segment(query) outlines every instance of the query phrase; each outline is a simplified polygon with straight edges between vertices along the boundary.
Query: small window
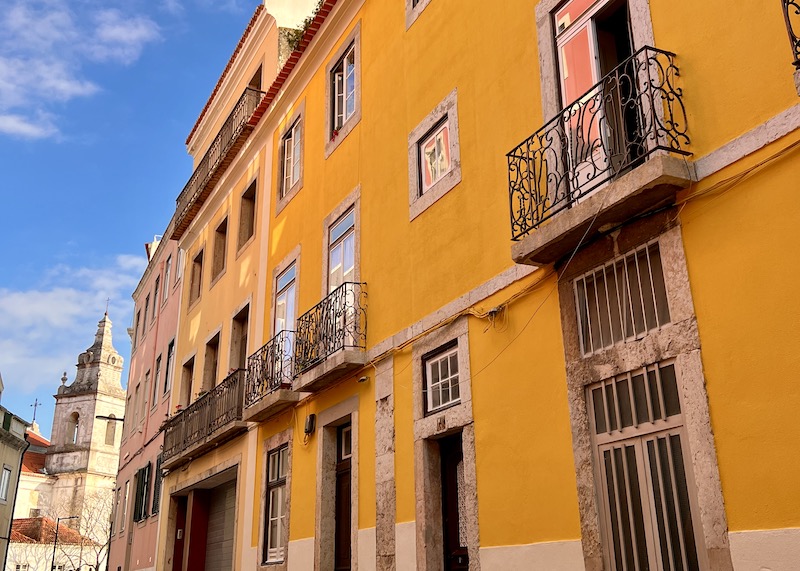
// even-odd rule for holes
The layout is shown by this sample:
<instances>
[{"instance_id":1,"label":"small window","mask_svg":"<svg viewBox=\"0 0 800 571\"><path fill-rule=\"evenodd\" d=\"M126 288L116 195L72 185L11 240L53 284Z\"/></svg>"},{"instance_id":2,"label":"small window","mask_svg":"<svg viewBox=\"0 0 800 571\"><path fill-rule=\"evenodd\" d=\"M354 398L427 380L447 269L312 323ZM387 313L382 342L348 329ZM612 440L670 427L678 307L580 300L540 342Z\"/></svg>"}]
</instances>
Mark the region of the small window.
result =
<instances>
[{"instance_id":1,"label":"small window","mask_svg":"<svg viewBox=\"0 0 800 571\"><path fill-rule=\"evenodd\" d=\"M124 489L124 494L122 500L121 520L120 525L120 531L124 530L127 518L128 506L128 501L130 485L130 481L126 481Z\"/></svg>"},{"instance_id":2,"label":"small window","mask_svg":"<svg viewBox=\"0 0 800 571\"><path fill-rule=\"evenodd\" d=\"M212 390L216 386L217 380L219 354L220 336L218 332L207 342L205 352L203 374L203 384L202 389L207 392Z\"/></svg>"},{"instance_id":3,"label":"small window","mask_svg":"<svg viewBox=\"0 0 800 571\"><path fill-rule=\"evenodd\" d=\"M151 298L149 293L146 297L145 302L143 317L142 326L142 335L143 337L146 330L146 326L148 321L148 315L150 304L150 300Z\"/></svg>"},{"instance_id":4,"label":"small window","mask_svg":"<svg viewBox=\"0 0 800 571\"><path fill-rule=\"evenodd\" d=\"M299 183L301 177L302 159L302 121L298 118L287 131L282 140L282 151L283 155L282 168L282 181L279 198L283 198L287 196L295 185Z\"/></svg>"},{"instance_id":5,"label":"small window","mask_svg":"<svg viewBox=\"0 0 800 571\"><path fill-rule=\"evenodd\" d=\"M279 448L268 453L267 480L267 501L265 523L265 531L264 552L261 560L266 563L283 561L285 553L286 539L286 483L288 471L288 445L284 445Z\"/></svg>"},{"instance_id":6,"label":"small window","mask_svg":"<svg viewBox=\"0 0 800 571\"><path fill-rule=\"evenodd\" d=\"M200 250L196 255L192 261L190 284L189 299L190 304L194 303L200 297L202 284L203 260L203 250Z\"/></svg>"},{"instance_id":7,"label":"small window","mask_svg":"<svg viewBox=\"0 0 800 571\"><path fill-rule=\"evenodd\" d=\"M446 119L435 126L431 133L421 140L418 146L418 156L421 181L421 193L428 191L433 185L441 180L452 168L449 140L449 126Z\"/></svg>"},{"instance_id":8,"label":"small window","mask_svg":"<svg viewBox=\"0 0 800 571\"><path fill-rule=\"evenodd\" d=\"M181 387L179 404L182 406L188 406L191 401L191 392L193 383L195 358L193 357L186 361L182 368Z\"/></svg>"},{"instance_id":9,"label":"small window","mask_svg":"<svg viewBox=\"0 0 800 571\"><path fill-rule=\"evenodd\" d=\"M144 420L146 415L147 405L147 401L149 394L148 388L150 387L151 373L149 370L145 373L143 390L141 395L140 407L138 417Z\"/></svg>"},{"instance_id":10,"label":"small window","mask_svg":"<svg viewBox=\"0 0 800 571\"><path fill-rule=\"evenodd\" d=\"M155 515L155 514L159 513L162 484L162 472L161 468L162 462L162 456L160 453L157 457L156 468L153 477L153 494L151 514Z\"/></svg>"},{"instance_id":11,"label":"small window","mask_svg":"<svg viewBox=\"0 0 800 571\"><path fill-rule=\"evenodd\" d=\"M340 449L338 452L338 460L345 460L352 457L352 425L348 424L342 428L339 440Z\"/></svg>"},{"instance_id":12,"label":"small window","mask_svg":"<svg viewBox=\"0 0 800 571\"><path fill-rule=\"evenodd\" d=\"M219 225L215 231L214 240L214 247L212 265L212 271L211 278L213 282L224 272L226 265L227 231L227 217Z\"/></svg>"},{"instance_id":13,"label":"small window","mask_svg":"<svg viewBox=\"0 0 800 571\"><path fill-rule=\"evenodd\" d=\"M163 393L165 396L170 389L172 384L172 378L174 366L175 346L174 338L168 345L167 352L167 357Z\"/></svg>"},{"instance_id":14,"label":"small window","mask_svg":"<svg viewBox=\"0 0 800 571\"><path fill-rule=\"evenodd\" d=\"M329 274L328 279L330 293L347 281L353 281L355 276L355 210L352 208L347 212L329 229Z\"/></svg>"},{"instance_id":15,"label":"small window","mask_svg":"<svg viewBox=\"0 0 800 571\"><path fill-rule=\"evenodd\" d=\"M138 343L138 338L139 328L140 324L141 310L137 310L136 315L134 322L133 336L132 343L132 349L135 349Z\"/></svg>"},{"instance_id":16,"label":"small window","mask_svg":"<svg viewBox=\"0 0 800 571\"><path fill-rule=\"evenodd\" d=\"M160 276L157 276L154 281L153 302L153 308L152 321L155 321L156 316L158 312L158 303L160 287Z\"/></svg>"},{"instance_id":17,"label":"small window","mask_svg":"<svg viewBox=\"0 0 800 571\"><path fill-rule=\"evenodd\" d=\"M241 249L250 239L254 235L255 223L256 181L253 181L244 193L242 194L240 208L240 219L237 249Z\"/></svg>"},{"instance_id":18,"label":"small window","mask_svg":"<svg viewBox=\"0 0 800 571\"><path fill-rule=\"evenodd\" d=\"M68 423L67 430L67 434L70 444L77 444L79 435L79 427L80 423L79 419L79 415L77 412L73 412L69 418Z\"/></svg>"},{"instance_id":19,"label":"small window","mask_svg":"<svg viewBox=\"0 0 800 571\"><path fill-rule=\"evenodd\" d=\"M165 262L164 283L163 302L166 302L170 292L170 280L172 265L172 256L169 256Z\"/></svg>"},{"instance_id":20,"label":"small window","mask_svg":"<svg viewBox=\"0 0 800 571\"><path fill-rule=\"evenodd\" d=\"M129 408L128 415L131 421L129 428L130 432L134 431L138 421L138 413L140 406L141 390L140 392L141 383L137 383L134 391L133 406Z\"/></svg>"},{"instance_id":21,"label":"small window","mask_svg":"<svg viewBox=\"0 0 800 571\"><path fill-rule=\"evenodd\" d=\"M106 422L105 445L109 446L113 446L115 444L116 434L116 429L117 421L115 416L113 413L109 414L109 418Z\"/></svg>"},{"instance_id":22,"label":"small window","mask_svg":"<svg viewBox=\"0 0 800 571\"><path fill-rule=\"evenodd\" d=\"M160 383L162 362L162 357L163 356L159 355L156 360L155 369L155 376L153 380L152 391L152 400L151 407L155 407L157 403L158 397L159 392L158 391Z\"/></svg>"},{"instance_id":23,"label":"small window","mask_svg":"<svg viewBox=\"0 0 800 571\"><path fill-rule=\"evenodd\" d=\"M234 318L232 322L231 333L231 342L229 363L231 369L241 369L246 368L247 360L248 335L249 323L249 305L243 308Z\"/></svg>"},{"instance_id":24,"label":"small window","mask_svg":"<svg viewBox=\"0 0 800 571\"><path fill-rule=\"evenodd\" d=\"M331 108L332 112L332 123L331 138L335 138L342 127L355 114L356 100L356 49L354 43L348 47L343 55L332 69L331 74L332 96Z\"/></svg>"},{"instance_id":25,"label":"small window","mask_svg":"<svg viewBox=\"0 0 800 571\"><path fill-rule=\"evenodd\" d=\"M664 276L658 243L653 242L628 253L577 278L574 283L577 313L582 352L589 354L627 340L636 339L670 322L670 317Z\"/></svg>"},{"instance_id":26,"label":"small window","mask_svg":"<svg viewBox=\"0 0 800 571\"><path fill-rule=\"evenodd\" d=\"M7 466L3 466L2 470L2 474L0 476L0 500L4 501L8 500L8 494L10 485L11 475L11 468Z\"/></svg>"},{"instance_id":27,"label":"small window","mask_svg":"<svg viewBox=\"0 0 800 571\"><path fill-rule=\"evenodd\" d=\"M136 486L133 517L134 521L139 522L147 518L147 502L149 495L151 468L151 464L149 461L146 465L138 470L136 476Z\"/></svg>"},{"instance_id":28,"label":"small window","mask_svg":"<svg viewBox=\"0 0 800 571\"><path fill-rule=\"evenodd\" d=\"M341 43L339 48L331 58L326 66L327 79L326 84L326 98L328 103L325 117L326 125L325 157L327 158L355 127L359 123L361 116L360 70L361 62L360 21L352 31Z\"/></svg>"},{"instance_id":29,"label":"small window","mask_svg":"<svg viewBox=\"0 0 800 571\"><path fill-rule=\"evenodd\" d=\"M424 371L425 375L425 397L426 413L432 413L460 402L458 348L456 346L425 359Z\"/></svg>"},{"instance_id":30,"label":"small window","mask_svg":"<svg viewBox=\"0 0 800 571\"><path fill-rule=\"evenodd\" d=\"M289 331L294 330L295 324L296 311L295 304L296 300L295 289L295 283L296 271L295 264L291 264L291 266L278 276L276 282L275 315L274 333L276 334L282 331Z\"/></svg>"},{"instance_id":31,"label":"small window","mask_svg":"<svg viewBox=\"0 0 800 571\"><path fill-rule=\"evenodd\" d=\"M25 563L23 564L16 564L15 567L15 571L29 571L29 564Z\"/></svg>"},{"instance_id":32,"label":"small window","mask_svg":"<svg viewBox=\"0 0 800 571\"><path fill-rule=\"evenodd\" d=\"M414 129L408 136L409 184L409 218L412 220L432 205L460 183L461 179L460 149L458 131L457 90L453 89Z\"/></svg>"}]
</instances>

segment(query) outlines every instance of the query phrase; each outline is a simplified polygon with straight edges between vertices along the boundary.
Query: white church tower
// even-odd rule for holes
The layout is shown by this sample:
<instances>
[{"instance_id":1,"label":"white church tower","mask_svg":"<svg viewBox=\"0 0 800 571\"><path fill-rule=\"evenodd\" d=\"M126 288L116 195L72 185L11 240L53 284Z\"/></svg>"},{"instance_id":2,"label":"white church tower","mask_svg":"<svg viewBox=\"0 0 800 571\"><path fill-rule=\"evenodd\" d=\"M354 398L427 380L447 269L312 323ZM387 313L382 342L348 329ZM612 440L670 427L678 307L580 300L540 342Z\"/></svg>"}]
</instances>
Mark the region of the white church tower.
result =
<instances>
[{"instance_id":1,"label":"white church tower","mask_svg":"<svg viewBox=\"0 0 800 571\"><path fill-rule=\"evenodd\" d=\"M125 393L120 384L124 358L112 346L111 322L107 313L99 323L94 344L78 356L77 373L73 382L67 386L66 372L55 397L56 401L50 445L46 450L45 469L48 475L55 477L50 508L64 516L84 513L84 498L90 502L109 497L107 490L113 490L118 464L122 427L118 419L122 419L125 411Z\"/></svg>"}]
</instances>

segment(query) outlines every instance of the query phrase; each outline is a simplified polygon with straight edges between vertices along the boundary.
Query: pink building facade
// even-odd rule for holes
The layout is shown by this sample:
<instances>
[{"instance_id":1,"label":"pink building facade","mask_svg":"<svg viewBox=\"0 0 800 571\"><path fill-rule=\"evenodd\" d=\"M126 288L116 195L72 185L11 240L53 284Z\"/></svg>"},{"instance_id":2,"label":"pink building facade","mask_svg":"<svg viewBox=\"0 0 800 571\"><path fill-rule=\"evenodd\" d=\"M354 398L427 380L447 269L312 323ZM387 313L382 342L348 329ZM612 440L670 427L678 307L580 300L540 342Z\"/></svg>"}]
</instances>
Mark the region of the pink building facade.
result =
<instances>
[{"instance_id":1,"label":"pink building facade","mask_svg":"<svg viewBox=\"0 0 800 571\"><path fill-rule=\"evenodd\" d=\"M133 323L129 331L132 346L129 371L118 477L116 483L108 570L114 571L155 570L161 498L161 451L164 435L159 429L170 413L171 392L176 372L175 349L180 301L180 290L182 265L176 241L157 238L146 245L148 266L132 296L135 304Z\"/></svg>"}]
</instances>

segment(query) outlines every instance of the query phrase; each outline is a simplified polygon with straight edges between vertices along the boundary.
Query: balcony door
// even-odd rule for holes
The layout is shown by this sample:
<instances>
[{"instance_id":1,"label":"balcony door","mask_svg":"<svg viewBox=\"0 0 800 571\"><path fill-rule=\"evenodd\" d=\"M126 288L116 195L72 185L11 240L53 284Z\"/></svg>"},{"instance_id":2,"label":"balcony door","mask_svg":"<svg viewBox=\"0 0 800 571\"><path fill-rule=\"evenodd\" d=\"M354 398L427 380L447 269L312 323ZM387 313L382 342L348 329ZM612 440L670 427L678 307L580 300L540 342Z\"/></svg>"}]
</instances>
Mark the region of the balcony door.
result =
<instances>
[{"instance_id":1,"label":"balcony door","mask_svg":"<svg viewBox=\"0 0 800 571\"><path fill-rule=\"evenodd\" d=\"M285 332L277 341L279 345L275 351L275 365L277 375L271 378L281 378L285 382L290 382L292 374L292 361L294 350L294 344L296 316L296 266L293 264L279 275L276 282L275 315L274 331L275 335Z\"/></svg>"},{"instance_id":2,"label":"balcony door","mask_svg":"<svg viewBox=\"0 0 800 571\"><path fill-rule=\"evenodd\" d=\"M328 290L332 296L328 305L330 330L328 334L331 343L338 346L351 346L355 344L356 312L355 290L351 287L342 287L345 283L355 281L355 211L352 207L330 228L329 243L329 261Z\"/></svg>"},{"instance_id":3,"label":"balcony door","mask_svg":"<svg viewBox=\"0 0 800 571\"><path fill-rule=\"evenodd\" d=\"M593 181L606 172L618 173L622 165L630 163L630 153L642 154L635 149L638 105L634 101L636 89L634 71L621 64L629 60L633 51L627 4L624 0L571 0L555 15L559 72L563 111L561 121L564 132L564 155L569 188L574 200L586 195L597 186Z\"/></svg>"}]
</instances>

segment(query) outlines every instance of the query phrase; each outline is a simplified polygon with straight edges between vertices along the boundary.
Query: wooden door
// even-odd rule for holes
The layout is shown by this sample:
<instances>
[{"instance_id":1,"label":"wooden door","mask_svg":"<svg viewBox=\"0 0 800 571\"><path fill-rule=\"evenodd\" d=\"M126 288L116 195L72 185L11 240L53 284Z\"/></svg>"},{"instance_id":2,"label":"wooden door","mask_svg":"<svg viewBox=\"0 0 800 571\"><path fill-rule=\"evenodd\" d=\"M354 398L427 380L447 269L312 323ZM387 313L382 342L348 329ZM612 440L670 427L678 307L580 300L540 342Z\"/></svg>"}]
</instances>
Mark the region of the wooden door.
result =
<instances>
[{"instance_id":1,"label":"wooden door","mask_svg":"<svg viewBox=\"0 0 800 571\"><path fill-rule=\"evenodd\" d=\"M351 427L349 423L338 428L337 434L336 483L335 490L335 526L334 549L334 571L351 571L351 505L352 501L351 488L351 466L352 448Z\"/></svg>"}]
</instances>

